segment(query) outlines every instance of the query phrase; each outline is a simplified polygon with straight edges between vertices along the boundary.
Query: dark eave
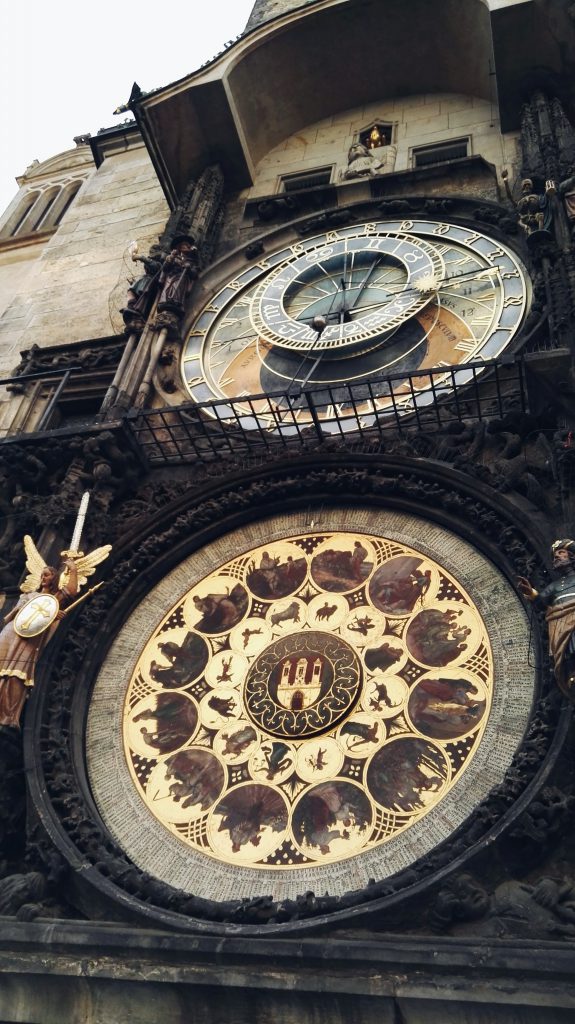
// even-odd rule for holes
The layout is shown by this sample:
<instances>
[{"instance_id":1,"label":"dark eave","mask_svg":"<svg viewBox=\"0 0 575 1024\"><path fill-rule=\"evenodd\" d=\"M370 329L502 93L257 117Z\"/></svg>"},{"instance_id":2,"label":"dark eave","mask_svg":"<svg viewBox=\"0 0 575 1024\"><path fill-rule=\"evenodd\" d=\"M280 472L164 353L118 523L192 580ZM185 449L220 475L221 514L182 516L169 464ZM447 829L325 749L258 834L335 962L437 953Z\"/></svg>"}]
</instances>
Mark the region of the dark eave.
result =
<instances>
[{"instance_id":1,"label":"dark eave","mask_svg":"<svg viewBox=\"0 0 575 1024\"><path fill-rule=\"evenodd\" d=\"M187 185L208 164L221 163L230 190L250 187L258 161L281 141L310 124L347 109L415 94L462 93L491 101L500 118L503 132L518 128L521 105L530 89L557 79L568 41L557 35L544 0L319 0L312 4L251 30L209 65L179 81L147 95L133 94L130 105L167 197L172 207Z\"/></svg>"}]
</instances>

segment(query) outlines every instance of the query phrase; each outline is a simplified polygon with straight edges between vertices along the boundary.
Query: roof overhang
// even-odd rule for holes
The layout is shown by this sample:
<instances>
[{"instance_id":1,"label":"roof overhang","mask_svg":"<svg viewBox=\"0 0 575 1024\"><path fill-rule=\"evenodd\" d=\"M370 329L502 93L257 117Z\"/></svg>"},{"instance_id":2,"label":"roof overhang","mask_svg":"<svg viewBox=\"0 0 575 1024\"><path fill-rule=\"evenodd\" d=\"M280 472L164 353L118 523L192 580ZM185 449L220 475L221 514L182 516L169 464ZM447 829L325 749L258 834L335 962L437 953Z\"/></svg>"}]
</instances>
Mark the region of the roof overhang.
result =
<instances>
[{"instance_id":1,"label":"roof overhang","mask_svg":"<svg viewBox=\"0 0 575 1024\"><path fill-rule=\"evenodd\" d=\"M504 132L518 128L521 104L536 74L558 76L562 63L561 45L553 34L545 0L420 0L317 0L292 13L265 23L242 37L212 63L181 80L149 94L132 97L130 104L168 200L173 207L189 182L209 164L220 163L230 190L250 187L258 161L272 148L304 127L345 110L409 95L437 93L462 93L491 101L499 111Z\"/></svg>"}]
</instances>

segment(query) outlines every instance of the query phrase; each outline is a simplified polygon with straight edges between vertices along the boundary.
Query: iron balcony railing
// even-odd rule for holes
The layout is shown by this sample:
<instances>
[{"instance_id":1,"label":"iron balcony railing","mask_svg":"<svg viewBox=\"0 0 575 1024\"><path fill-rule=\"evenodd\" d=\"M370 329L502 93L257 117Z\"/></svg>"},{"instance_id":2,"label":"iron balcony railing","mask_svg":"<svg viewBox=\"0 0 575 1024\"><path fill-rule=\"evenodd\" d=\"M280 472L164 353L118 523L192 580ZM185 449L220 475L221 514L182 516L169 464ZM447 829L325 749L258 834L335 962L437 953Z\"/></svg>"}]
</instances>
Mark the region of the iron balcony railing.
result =
<instances>
[{"instance_id":1,"label":"iron balcony railing","mask_svg":"<svg viewBox=\"0 0 575 1024\"><path fill-rule=\"evenodd\" d=\"M527 396L523 364L520 359L499 360L495 362L476 362L375 378L368 382L319 386L196 404L192 402L175 407L129 411L127 422L140 449L150 463L178 463L195 459L208 460L225 455L255 455L320 440L339 439L350 444L384 445L386 437L419 431L435 433L454 421L477 420L503 416L510 411L527 411Z\"/></svg>"},{"instance_id":2,"label":"iron balcony railing","mask_svg":"<svg viewBox=\"0 0 575 1024\"><path fill-rule=\"evenodd\" d=\"M431 434L443 430L449 423L499 418L512 411L527 411L528 401L524 363L519 357L489 362L476 362L385 376L360 383L343 383L246 396L162 408L136 409L120 414L115 410L93 420L92 429L106 428L112 419L123 423L149 464L174 464L198 459L208 461L227 455L254 457L283 448L304 447L329 439L338 440L352 448L385 446L386 438L419 432ZM39 433L67 434L79 425L65 422L54 429L51 424L56 405L65 395L67 387L76 386L81 368L76 366L1 379L0 384L14 391L29 383L51 383L54 389L33 431L25 430L5 438L5 442L33 443ZM90 430L90 424L85 422L82 429Z\"/></svg>"}]
</instances>

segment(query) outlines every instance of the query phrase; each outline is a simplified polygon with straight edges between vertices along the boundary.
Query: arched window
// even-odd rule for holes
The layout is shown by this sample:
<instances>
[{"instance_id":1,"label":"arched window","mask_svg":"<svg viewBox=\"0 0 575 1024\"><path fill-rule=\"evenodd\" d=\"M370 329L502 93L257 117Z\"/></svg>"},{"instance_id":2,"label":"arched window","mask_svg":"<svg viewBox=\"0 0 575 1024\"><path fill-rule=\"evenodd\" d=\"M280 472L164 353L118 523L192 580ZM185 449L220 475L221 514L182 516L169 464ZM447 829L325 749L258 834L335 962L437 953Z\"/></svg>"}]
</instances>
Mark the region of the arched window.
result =
<instances>
[{"instance_id":1,"label":"arched window","mask_svg":"<svg viewBox=\"0 0 575 1024\"><path fill-rule=\"evenodd\" d=\"M0 238L6 239L55 229L59 225L84 182L83 177L57 185L48 185L42 190L37 190L28 193L22 197L20 203L0 233Z\"/></svg>"},{"instance_id":2,"label":"arched window","mask_svg":"<svg viewBox=\"0 0 575 1024\"><path fill-rule=\"evenodd\" d=\"M67 211L75 198L83 183L82 179L70 183L63 188L58 196L57 200L53 205L48 223L50 227L57 227L61 222Z\"/></svg>"},{"instance_id":3,"label":"arched window","mask_svg":"<svg viewBox=\"0 0 575 1024\"><path fill-rule=\"evenodd\" d=\"M32 208L35 204L39 196L39 192L31 192L24 196L16 210L8 220L2 232L3 237L12 237L19 233Z\"/></svg>"},{"instance_id":4,"label":"arched window","mask_svg":"<svg viewBox=\"0 0 575 1024\"><path fill-rule=\"evenodd\" d=\"M60 190L58 187L44 191L32 210L31 222L27 226L27 232L33 232L43 229L45 221L59 194Z\"/></svg>"}]
</instances>

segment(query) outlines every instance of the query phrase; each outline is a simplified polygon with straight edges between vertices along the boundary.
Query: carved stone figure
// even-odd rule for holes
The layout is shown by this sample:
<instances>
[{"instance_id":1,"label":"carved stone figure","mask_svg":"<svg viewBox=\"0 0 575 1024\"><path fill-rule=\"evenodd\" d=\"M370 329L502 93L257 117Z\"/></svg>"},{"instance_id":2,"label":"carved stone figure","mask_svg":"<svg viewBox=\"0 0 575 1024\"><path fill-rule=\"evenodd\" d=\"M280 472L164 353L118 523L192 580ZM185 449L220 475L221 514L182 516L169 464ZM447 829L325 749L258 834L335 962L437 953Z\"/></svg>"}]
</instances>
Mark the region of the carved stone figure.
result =
<instances>
[{"instance_id":1,"label":"carved stone figure","mask_svg":"<svg viewBox=\"0 0 575 1024\"><path fill-rule=\"evenodd\" d=\"M131 284L128 289L126 307L120 311L127 326L131 326L137 321L145 322L150 312L154 300L158 292L160 273L162 266L162 260L157 256L138 256L133 253L132 260L143 263L144 273Z\"/></svg>"},{"instance_id":2,"label":"carved stone figure","mask_svg":"<svg viewBox=\"0 0 575 1024\"><path fill-rule=\"evenodd\" d=\"M39 872L30 872L26 874L11 874L0 880L0 916L14 916L23 921L31 921L40 913L42 908L39 902L43 897L45 889L45 879Z\"/></svg>"},{"instance_id":3,"label":"carved stone figure","mask_svg":"<svg viewBox=\"0 0 575 1024\"><path fill-rule=\"evenodd\" d=\"M84 456L88 486L92 489L92 497L96 506L103 511L107 512L113 500L130 488L138 478L138 471L134 457L130 451L122 448L118 445L113 433L109 431L104 431L85 441L82 446L82 452Z\"/></svg>"},{"instance_id":4,"label":"carved stone figure","mask_svg":"<svg viewBox=\"0 0 575 1024\"><path fill-rule=\"evenodd\" d=\"M41 571L39 584L31 591L22 595L14 608L4 619L5 625L0 634L0 725L19 728L19 721L29 689L34 683L34 671L37 659L46 644L53 634L63 614L62 610L77 592L76 568L73 560L67 560L64 564L69 573L68 585L64 587L59 586L59 572L54 567L45 565ZM28 637L21 636L14 627L14 619L26 606L31 605L31 614L41 607L41 595L52 595L58 606L56 618L41 632ZM47 617L51 611L49 605L46 610Z\"/></svg>"},{"instance_id":5,"label":"carved stone figure","mask_svg":"<svg viewBox=\"0 0 575 1024\"><path fill-rule=\"evenodd\" d=\"M440 891L430 916L430 922L434 930L501 938L541 936L573 937L575 933L575 888L570 880L547 877L539 878L533 885L512 880L501 883L490 896L470 874L459 874L452 879Z\"/></svg>"},{"instance_id":6,"label":"carved stone figure","mask_svg":"<svg viewBox=\"0 0 575 1024\"><path fill-rule=\"evenodd\" d=\"M526 578L519 576L518 585L521 593L530 601L546 608L546 620L548 625L550 652L553 658L556 681L564 694L571 699L575 697L575 541L569 539L557 540L552 546L553 566L558 578L540 591L536 590Z\"/></svg>"},{"instance_id":7,"label":"carved stone figure","mask_svg":"<svg viewBox=\"0 0 575 1024\"><path fill-rule=\"evenodd\" d=\"M359 142L356 142L350 147L348 153L348 166L342 177L346 179L364 176L375 175L383 166L383 162L373 155L366 146Z\"/></svg>"},{"instance_id":8,"label":"carved stone figure","mask_svg":"<svg viewBox=\"0 0 575 1024\"><path fill-rule=\"evenodd\" d=\"M174 237L172 250L164 261L159 279L161 289L158 305L158 310L179 314L183 313L186 300L193 283L198 275L198 251L193 238L187 234Z\"/></svg>"},{"instance_id":9,"label":"carved stone figure","mask_svg":"<svg viewBox=\"0 0 575 1024\"><path fill-rule=\"evenodd\" d=\"M529 236L536 231L549 231L551 223L551 211L547 197L534 191L532 179L526 179L522 182L521 191L521 196L517 203L517 208L519 215L520 224Z\"/></svg>"},{"instance_id":10,"label":"carved stone figure","mask_svg":"<svg viewBox=\"0 0 575 1024\"><path fill-rule=\"evenodd\" d=\"M532 179L526 178L522 180L520 197L516 202L511 192L508 181L508 171L502 170L502 176L508 198L515 206L518 213L520 225L529 237L537 232L546 232L550 234L552 219L552 211L547 194L541 194L535 191Z\"/></svg>"},{"instance_id":11,"label":"carved stone figure","mask_svg":"<svg viewBox=\"0 0 575 1024\"><path fill-rule=\"evenodd\" d=\"M573 168L573 174L560 183L557 188L558 193L562 197L566 215L568 219L572 234L575 233L575 168Z\"/></svg>"}]
</instances>

